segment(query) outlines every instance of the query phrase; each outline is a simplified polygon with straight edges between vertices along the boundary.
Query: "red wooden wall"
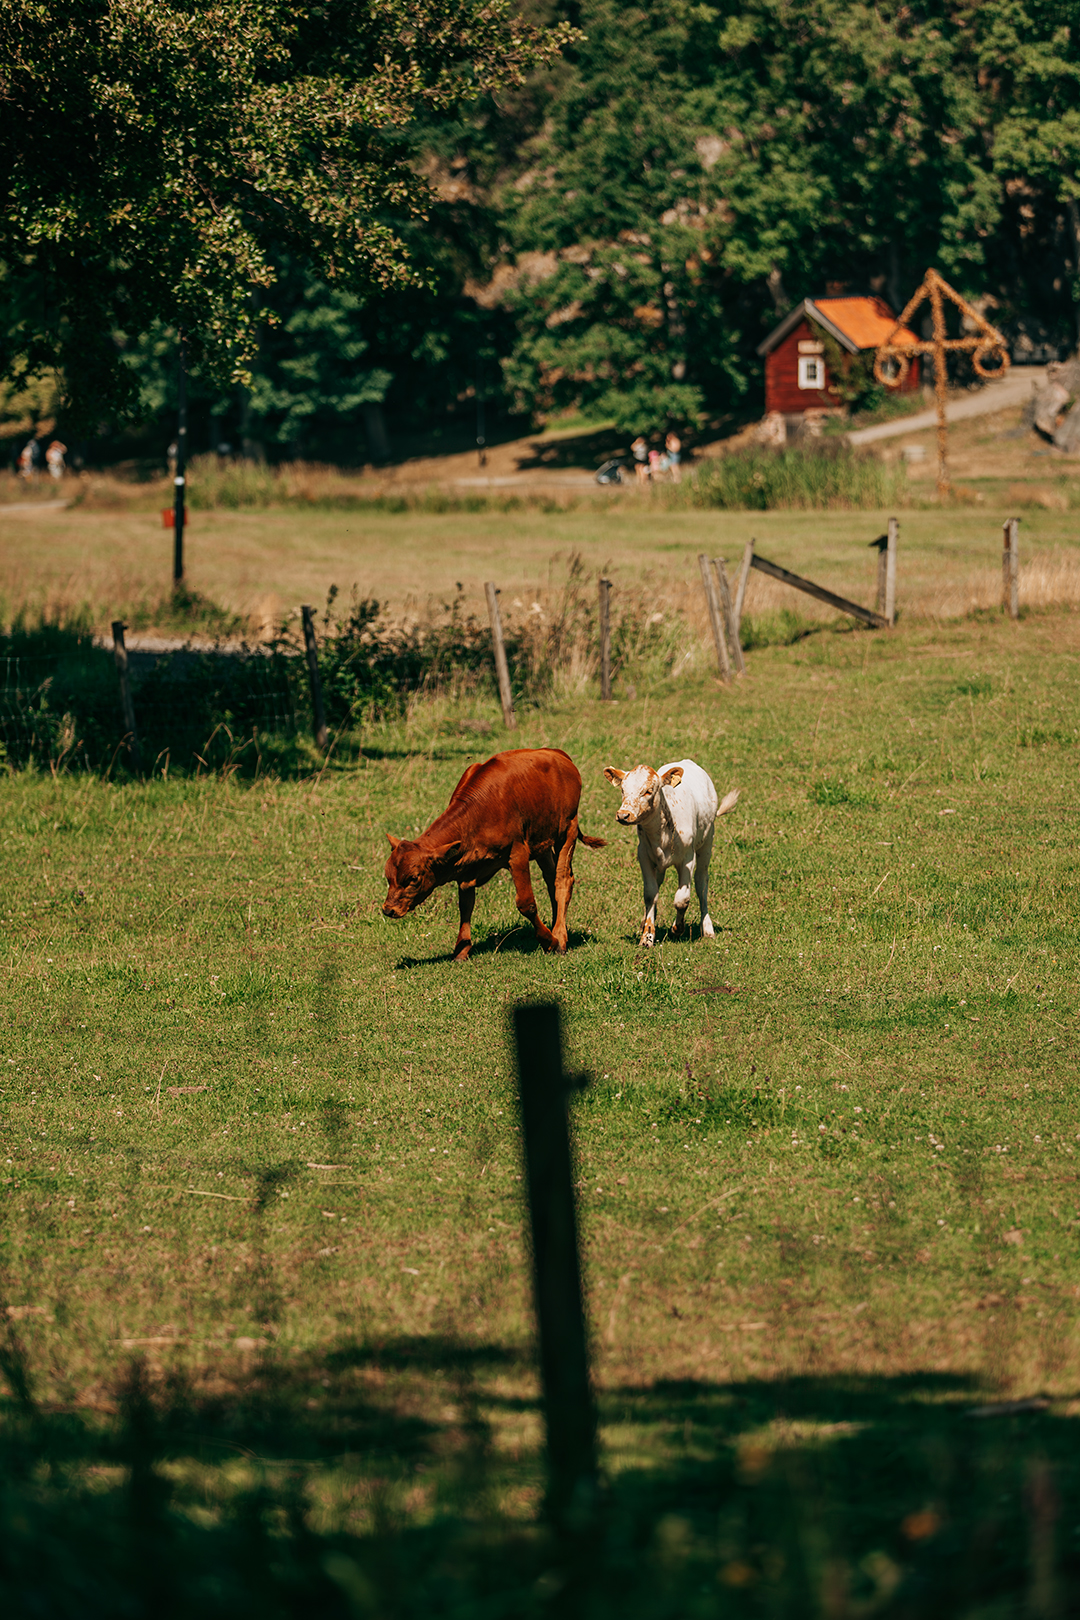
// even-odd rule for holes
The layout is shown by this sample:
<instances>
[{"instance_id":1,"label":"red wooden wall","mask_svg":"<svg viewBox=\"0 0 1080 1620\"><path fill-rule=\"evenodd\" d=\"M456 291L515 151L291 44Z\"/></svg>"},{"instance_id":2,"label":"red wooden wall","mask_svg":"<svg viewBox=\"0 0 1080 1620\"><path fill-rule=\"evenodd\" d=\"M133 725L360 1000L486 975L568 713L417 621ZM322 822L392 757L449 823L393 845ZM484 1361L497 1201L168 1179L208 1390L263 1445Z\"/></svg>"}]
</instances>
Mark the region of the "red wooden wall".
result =
<instances>
[{"instance_id":1,"label":"red wooden wall","mask_svg":"<svg viewBox=\"0 0 1080 1620\"><path fill-rule=\"evenodd\" d=\"M826 389L820 390L801 389L798 385L799 341L819 340L818 334L804 318L765 359L766 412L779 412L785 414L798 414L810 409L826 408L837 409L839 400L826 390L832 377L826 365ZM917 358L912 361L901 392L909 392L919 387L919 362Z\"/></svg>"}]
</instances>

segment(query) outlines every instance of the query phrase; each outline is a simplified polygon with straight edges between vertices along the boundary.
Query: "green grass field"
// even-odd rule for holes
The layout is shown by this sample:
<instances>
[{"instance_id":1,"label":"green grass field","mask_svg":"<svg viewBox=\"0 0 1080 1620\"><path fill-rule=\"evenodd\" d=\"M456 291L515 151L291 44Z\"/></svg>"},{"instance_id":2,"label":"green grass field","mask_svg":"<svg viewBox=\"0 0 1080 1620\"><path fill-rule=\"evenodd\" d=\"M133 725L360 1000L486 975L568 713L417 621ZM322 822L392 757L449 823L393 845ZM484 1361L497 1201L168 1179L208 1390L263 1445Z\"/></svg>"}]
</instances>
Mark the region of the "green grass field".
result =
<instances>
[{"instance_id":1,"label":"green grass field","mask_svg":"<svg viewBox=\"0 0 1080 1620\"><path fill-rule=\"evenodd\" d=\"M385 836L425 827L480 749L445 701L366 733L362 762L294 782L197 780L117 786L86 777L10 776L3 792L4 1128L4 1582L19 1611L64 1614L594 1615L1055 1616L1074 1612L1080 1561L1075 1420L1080 1363L1080 1129L1076 1029L1078 665L1075 616L1065 612L867 633L824 632L752 654L748 679L731 691L706 678L656 683L606 710L587 696L525 713L513 744L565 746L583 771L582 826L611 844L578 854L568 956L538 955L500 879L479 896L471 963L450 964L457 906L446 890L400 925L380 917ZM593 1078L573 1107L588 1305L610 1505L605 1549L576 1555L535 1527L543 1473L508 1013L521 997L561 1000L570 1064ZM637 950L641 880L601 768L686 755L743 796L716 839L712 912L719 937ZM973 1419L971 1407L1037 1396L1045 1409Z\"/></svg>"}]
</instances>

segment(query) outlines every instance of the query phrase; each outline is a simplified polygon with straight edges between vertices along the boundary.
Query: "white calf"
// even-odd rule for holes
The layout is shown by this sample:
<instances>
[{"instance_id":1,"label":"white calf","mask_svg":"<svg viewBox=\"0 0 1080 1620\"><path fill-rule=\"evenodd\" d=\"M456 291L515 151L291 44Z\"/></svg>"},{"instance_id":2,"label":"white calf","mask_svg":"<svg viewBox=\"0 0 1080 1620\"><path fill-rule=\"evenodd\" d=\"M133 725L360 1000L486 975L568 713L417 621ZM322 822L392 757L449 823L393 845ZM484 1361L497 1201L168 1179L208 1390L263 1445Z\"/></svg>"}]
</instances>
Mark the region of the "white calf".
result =
<instances>
[{"instance_id":1,"label":"white calf","mask_svg":"<svg viewBox=\"0 0 1080 1620\"><path fill-rule=\"evenodd\" d=\"M673 934L678 937L683 927L693 879L700 905L703 937L716 937L708 909L708 880L716 817L733 809L739 797L738 789L728 793L719 807L715 786L706 772L690 759L663 766L658 772L643 764L628 772L609 767L603 772L608 780L622 790L623 799L616 818L621 824L638 826L638 858L643 878L645 911L640 944L651 947L655 941L657 899L666 870L674 865L678 876Z\"/></svg>"}]
</instances>

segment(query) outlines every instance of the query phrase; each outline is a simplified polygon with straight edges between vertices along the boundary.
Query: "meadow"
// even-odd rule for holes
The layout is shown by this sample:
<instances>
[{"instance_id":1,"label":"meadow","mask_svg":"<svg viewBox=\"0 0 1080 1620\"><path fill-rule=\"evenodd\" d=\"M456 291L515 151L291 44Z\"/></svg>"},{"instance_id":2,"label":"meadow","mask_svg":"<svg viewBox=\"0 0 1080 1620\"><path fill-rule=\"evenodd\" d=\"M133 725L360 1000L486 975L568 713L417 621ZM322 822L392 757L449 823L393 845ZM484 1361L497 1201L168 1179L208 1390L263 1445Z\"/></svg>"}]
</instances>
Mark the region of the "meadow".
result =
<instances>
[{"instance_id":1,"label":"meadow","mask_svg":"<svg viewBox=\"0 0 1080 1620\"><path fill-rule=\"evenodd\" d=\"M3 1470L1 1583L11 1612L398 1615L1056 1616L1074 1612L1080 1563L1076 1431L1080 1379L1075 800L1080 721L1075 613L1029 607L1019 625L986 611L951 621L908 613L889 636L828 624L751 653L745 681L722 689L702 655L600 707L585 671L503 733L490 695L435 699L366 726L348 760L274 776L105 781L88 774L11 773L0 801L4 986ZM592 1077L572 1106L589 1321L608 1497L602 1544L559 1544L537 1521L543 1474L509 1009L534 996L561 1001L569 1064ZM506 744L564 746L583 772L582 825L609 847L579 851L568 955L539 955L502 879L479 895L470 964L450 963L456 903L445 890L399 925L380 917L386 834L418 831L439 812L466 763ZM718 833L711 909L719 936L637 949L641 880L602 767L686 756L743 796ZM590 543L638 569L663 546L687 574L697 548L804 522L793 565L812 573L842 536L848 568L868 517L686 516L663 541L644 517ZM929 513L924 550L991 544L986 516ZM504 523L500 563L510 584L542 566ZM375 558L402 569L402 528L388 528ZM1076 544L1045 513L1030 525L1049 546ZM546 519L549 547L574 545L567 519ZM447 529L424 531L454 569Z\"/></svg>"},{"instance_id":2,"label":"meadow","mask_svg":"<svg viewBox=\"0 0 1080 1620\"><path fill-rule=\"evenodd\" d=\"M160 527L159 499L124 485L128 502L120 506L8 510L0 506L0 618L21 607L55 616L80 612L101 629L120 616L137 628L219 635L229 615L238 615L253 635L273 630L303 602L321 605L330 586L376 599L396 618L420 619L460 594L463 611L486 619L483 582L493 577L502 590L502 613L511 622L527 618L561 588L570 558L578 556L588 577L607 572L618 590L653 599L654 610L692 614L696 633L705 629L697 554L724 555L733 569L752 536L763 554L869 606L876 595L877 554L869 545L886 527L891 510L732 512L672 509L635 491L617 492L566 511L387 512L279 508L195 511L186 539L187 583L211 608L178 619L171 601L172 535ZM1001 524L1016 508L996 503L901 511L898 600L906 617L945 621L1000 603ZM1080 547L1075 520L1067 511L1025 508L1021 523L1021 603L1030 607L1080 603ZM816 624L832 614L759 575L752 575L746 611L752 617L787 609Z\"/></svg>"}]
</instances>

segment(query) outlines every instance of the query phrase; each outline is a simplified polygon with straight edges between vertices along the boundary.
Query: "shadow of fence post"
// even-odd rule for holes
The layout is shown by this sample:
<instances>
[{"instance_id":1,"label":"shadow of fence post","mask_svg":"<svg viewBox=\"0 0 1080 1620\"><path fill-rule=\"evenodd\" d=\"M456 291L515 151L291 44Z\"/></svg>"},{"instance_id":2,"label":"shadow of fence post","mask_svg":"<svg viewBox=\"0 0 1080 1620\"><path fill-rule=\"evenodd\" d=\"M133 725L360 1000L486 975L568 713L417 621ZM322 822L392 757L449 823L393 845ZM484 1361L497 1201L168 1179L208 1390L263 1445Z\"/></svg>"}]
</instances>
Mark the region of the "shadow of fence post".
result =
<instances>
[{"instance_id":1,"label":"shadow of fence post","mask_svg":"<svg viewBox=\"0 0 1080 1620\"><path fill-rule=\"evenodd\" d=\"M549 1469L547 1512L558 1528L580 1535L596 1523L598 1508L595 1411L589 1377L587 1338L582 1298L567 1105L567 1091L584 1085L584 1078L563 1073L559 1008L555 1003L517 1006L513 1014L520 1096L523 1142L532 1236L532 1251Z\"/></svg>"}]
</instances>

